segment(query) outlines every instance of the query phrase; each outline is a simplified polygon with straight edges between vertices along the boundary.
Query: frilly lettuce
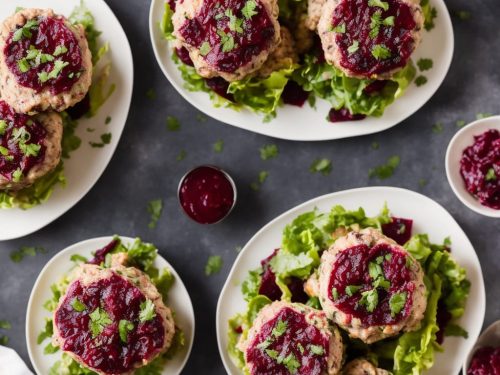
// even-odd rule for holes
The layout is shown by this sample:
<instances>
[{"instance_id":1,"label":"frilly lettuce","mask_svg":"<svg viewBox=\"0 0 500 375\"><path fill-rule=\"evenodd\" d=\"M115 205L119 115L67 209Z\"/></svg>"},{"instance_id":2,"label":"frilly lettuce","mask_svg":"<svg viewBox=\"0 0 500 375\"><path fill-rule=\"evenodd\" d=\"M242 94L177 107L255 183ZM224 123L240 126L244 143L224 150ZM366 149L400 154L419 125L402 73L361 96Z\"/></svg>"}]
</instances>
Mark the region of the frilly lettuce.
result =
<instances>
[{"instance_id":1,"label":"frilly lettuce","mask_svg":"<svg viewBox=\"0 0 500 375\"><path fill-rule=\"evenodd\" d=\"M170 6L168 2L165 2L165 8L164 13L162 19L160 23L160 29L162 33L164 38L168 40L174 40L175 38L173 35L173 28L172 17L174 12L173 11Z\"/></svg>"}]
</instances>

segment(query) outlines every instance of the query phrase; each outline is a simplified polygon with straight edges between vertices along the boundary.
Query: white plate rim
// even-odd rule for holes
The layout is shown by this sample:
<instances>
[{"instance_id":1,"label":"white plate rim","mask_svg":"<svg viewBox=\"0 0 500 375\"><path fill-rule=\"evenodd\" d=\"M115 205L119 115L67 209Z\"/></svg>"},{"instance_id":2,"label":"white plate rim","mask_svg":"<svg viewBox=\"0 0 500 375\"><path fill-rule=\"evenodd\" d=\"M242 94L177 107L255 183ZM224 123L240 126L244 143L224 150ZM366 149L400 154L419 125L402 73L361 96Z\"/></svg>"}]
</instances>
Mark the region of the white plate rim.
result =
<instances>
[{"instance_id":1,"label":"white plate rim","mask_svg":"<svg viewBox=\"0 0 500 375\"><path fill-rule=\"evenodd\" d=\"M101 167L96 170L91 182L79 195L76 199L69 200L69 203L64 204L64 209L57 209L57 213L52 215L47 219L40 221L14 233L0 231L0 241L10 240L26 236L35 232L47 226L73 208L80 200L84 198L100 179L105 171L115 153L127 121L132 99L134 80L134 65L131 47L127 36L120 22L108 4L103 0L86 0L86 6L91 2L98 3L100 8L112 16L108 21L115 23L120 31L120 36L124 44L120 46L120 54L130 66L130 70L126 73L131 75L129 79L130 84L126 87L117 87L113 96L119 91L124 92L126 105L120 110L124 115L124 119L123 124L114 128L112 132L112 142L104 147L110 150L101 156L103 162ZM56 186L53 194L48 201L27 210L41 209L48 203L55 198L59 189L71 189L70 183L79 183L76 181L68 181L68 185L64 187ZM8 215L9 211L19 211L19 208L8 209L0 210L0 214L5 213ZM39 8L43 6L38 1L34 5ZM75 153L80 150L77 150L71 155L72 159L76 157ZM83 125L79 124L78 128L82 132ZM82 139L81 148L85 146ZM105 38L105 34L101 34L101 38ZM111 44L110 49L115 48ZM79 2L75 0L75 5ZM116 64L113 59L112 64ZM98 151L96 148L91 150ZM103 109L101 107L99 114ZM31 0L23 0L27 2Z\"/></svg>"},{"instance_id":2,"label":"white plate rim","mask_svg":"<svg viewBox=\"0 0 500 375\"><path fill-rule=\"evenodd\" d=\"M345 190L319 196L302 203L279 215L266 224L252 236L242 249L234 262L221 291L218 300L216 312L216 330L219 353L224 366L227 373L233 375L242 375L241 371L236 373L231 372L231 367L235 367L225 347L223 345L223 341L227 335L227 321L221 321L221 314L224 296L231 284L238 281L238 288L241 284L241 280L236 279L235 275L238 264L245 255L247 249L251 248L252 244L266 231L273 227L276 223L285 217L302 213L305 209L310 210L316 206L316 204L324 200L331 200L339 196L370 192L376 192L399 193L408 194L413 197L426 200L444 213L450 219L450 223L454 225L466 240L466 244L473 250L471 256L476 266L476 271L480 284L477 289L479 302L478 313L481 316L475 317L480 320L479 328L472 336L470 331L467 341L467 353L471 350L478 337L479 337L486 310L486 298L483 274L480 262L473 246L469 239L461 227L446 209L436 201L422 194L407 189L388 186L376 186L374 187L364 187ZM458 359L456 365L458 373L462 366L462 361ZM383 202L379 205L382 207ZM390 209L390 203L388 203Z\"/></svg>"},{"instance_id":3,"label":"white plate rim","mask_svg":"<svg viewBox=\"0 0 500 375\"><path fill-rule=\"evenodd\" d=\"M34 357L33 348L39 346L36 341L32 342L30 327L34 324L33 311L39 306L35 306L33 301L40 284L47 272L55 262L67 255L68 270L72 264L69 258L71 254L82 254L75 250L81 247L88 247L88 251L94 251L104 246L113 240L114 236L103 236L84 240L69 246L54 255L45 265L38 276L31 291L27 307L25 323L25 334L26 344L31 364L35 368L35 373L43 375L39 370L35 362ZM185 366L190 356L193 347L195 334L195 317L194 310L190 296L186 287L181 278L173 266L162 256L158 252L155 264L159 261L163 264L162 268L168 268L175 278L175 282L172 288L179 288L179 291L188 297L183 303L187 303L189 325L191 325L188 340L188 346L183 352L184 358L176 371L167 375L177 375L181 373ZM134 238L122 236L117 236L125 243L130 244L134 242ZM59 278L65 274L61 273L58 277Z\"/></svg>"},{"instance_id":4,"label":"white plate rim","mask_svg":"<svg viewBox=\"0 0 500 375\"><path fill-rule=\"evenodd\" d=\"M368 118L361 122L325 123L336 127L347 125L351 126L349 134L339 135L334 132L326 134L310 134L306 131L297 136L286 133L273 131L272 125L274 120L268 123L262 123L262 115L251 114L251 118L246 119L241 116L237 119L228 119L225 115L236 111L225 108L214 108L213 105L208 106L190 97L189 91L177 83L173 76L162 61L162 56L160 52L160 43L165 42L161 35L158 24L163 13L157 14L160 9L163 11L165 0L152 0L149 15L149 29L151 42L155 57L160 68L169 82L186 101L208 116L226 124L249 131L279 139L294 141L321 141L347 138L377 133L392 128L411 116L425 105L435 94L448 74L454 55L454 32L450 14L444 0L433 0L434 5L438 8L438 19L445 29L448 40L446 55L443 59L445 68L439 76L431 82L430 79L427 85L433 84L432 88L419 105L399 116L397 120L390 121L385 124L362 123L370 119L376 122L376 119ZM291 110L293 106L287 106L285 110L281 107L281 111ZM260 123L258 127L251 126L251 122ZM386 111L393 106L402 98L398 98ZM246 109L238 113L250 113ZM281 113L278 109L278 118ZM426 37L431 38L432 34Z\"/></svg>"},{"instance_id":5,"label":"white plate rim","mask_svg":"<svg viewBox=\"0 0 500 375\"><path fill-rule=\"evenodd\" d=\"M500 131L500 116L492 116L474 121L465 126L456 133L450 141L447 148L445 159L445 166L448 183L457 197L466 207L479 214L489 217L496 218L500 218L500 210L496 210L483 205L467 191L464 185L463 180L460 174L460 158L465 147L471 146L474 142L474 136L482 133L490 129L496 129Z\"/></svg>"}]
</instances>

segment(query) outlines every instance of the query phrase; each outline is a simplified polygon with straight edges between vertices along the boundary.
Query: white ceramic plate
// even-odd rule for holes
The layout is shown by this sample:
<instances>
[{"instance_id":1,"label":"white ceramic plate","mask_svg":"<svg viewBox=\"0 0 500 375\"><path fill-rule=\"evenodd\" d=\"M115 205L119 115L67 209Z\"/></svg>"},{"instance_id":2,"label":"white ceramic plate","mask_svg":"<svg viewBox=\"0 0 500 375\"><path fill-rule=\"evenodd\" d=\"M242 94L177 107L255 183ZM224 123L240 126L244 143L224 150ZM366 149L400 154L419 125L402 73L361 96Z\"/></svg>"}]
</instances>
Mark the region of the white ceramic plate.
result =
<instances>
[{"instance_id":1,"label":"white ceramic plate","mask_svg":"<svg viewBox=\"0 0 500 375\"><path fill-rule=\"evenodd\" d=\"M458 323L470 333L468 339L447 337L444 343L444 352L437 354L435 365L426 375L458 374L462 365L463 360L472 348L481 330L485 311L485 293L481 267L473 247L465 234L450 214L436 202L420 194L408 190L389 187L370 187L339 192L319 197L298 206L276 218L260 230L245 246L236 260L223 288L217 305L216 325L219 350L227 372L232 375L243 374L232 362L227 352L228 320L237 313L245 311L246 304L241 293L241 282L246 278L248 271L258 267L261 260L267 257L280 244L284 227L300 214L312 210L316 207L321 211L327 212L335 205L342 205L348 209L363 207L368 215L373 216L379 213L385 201L394 216L410 218L414 220L414 233L427 233L431 241L440 243L449 235L452 241L453 256L459 264L467 269L467 275L472 284L464 315Z\"/></svg>"},{"instance_id":2,"label":"white ceramic plate","mask_svg":"<svg viewBox=\"0 0 500 375\"><path fill-rule=\"evenodd\" d=\"M82 140L81 147L71 154L71 158L64 161L65 166L64 171L67 181L66 187L57 186L51 198L43 204L26 211L16 209L0 210L0 240L6 240L21 237L37 231L52 222L67 211L86 195L102 174L109 162L115 150L126 122L131 101L133 84L133 62L130 47L126 36L119 22L111 10L103 0L85 0L86 5L94 15L96 28L102 31L101 40L109 42L110 51L106 57L112 61L112 68L109 83L116 83L116 90L99 111L95 117L88 119L81 119L76 133ZM57 13L69 16L74 7L79 4L81 0L12 0L10 1L0 1L0 20L4 19L13 13L17 6L29 8L52 8ZM111 143L100 149L93 148L89 145L89 141L100 142L100 135L107 132L112 133ZM105 118L111 116L111 122L105 126ZM93 133L86 132L86 128L96 128Z\"/></svg>"},{"instance_id":3,"label":"white ceramic plate","mask_svg":"<svg viewBox=\"0 0 500 375\"><path fill-rule=\"evenodd\" d=\"M456 195L462 203L472 210L478 213L486 216L500 218L500 210L496 210L483 205L473 196L467 190L460 172L460 162L464 149L474 144L474 136L480 135L490 129L496 129L500 131L500 116L495 116L476 121L468 125L457 132L448 145L446 156L446 172L449 184Z\"/></svg>"},{"instance_id":4,"label":"white ceramic plate","mask_svg":"<svg viewBox=\"0 0 500 375\"><path fill-rule=\"evenodd\" d=\"M70 260L71 255L78 254L91 258L92 252L103 247L112 241L113 237L103 237L86 240L73 245L60 252L52 258L42 270L35 283L29 299L26 318L26 341L31 362L37 374L42 375L47 375L51 366L62 356L60 351L52 355L43 354L44 347L50 341L46 340L42 345L37 345L37 336L43 329L45 325L45 318L50 317L50 313L43 307L44 302L52 297L50 286L60 280L75 265ZM168 362L163 370L162 375L176 375L180 374L189 357L194 340L195 320L192 304L187 290L178 274L170 264L159 254L155 261L154 266L160 269L168 268L175 277L175 281L169 293L168 306L172 308L176 315L176 323L184 332L186 339L187 347ZM131 244L135 239L124 237L120 239L126 244Z\"/></svg>"},{"instance_id":5,"label":"white ceramic plate","mask_svg":"<svg viewBox=\"0 0 500 375\"><path fill-rule=\"evenodd\" d=\"M399 123L411 115L424 105L433 95L439 87L447 74L453 56L454 42L453 30L449 13L443 0L431 0L432 5L437 8L438 16L435 21L436 27L429 32L424 31L422 43L415 52L413 58L415 62L420 58L432 58L435 67L423 73L429 80L424 86L416 87L413 83L403 97L399 98L389 107L381 118L369 118L359 121L338 123L334 124L326 120L330 107L326 101L317 100L317 110L310 108L307 104L302 108L289 105L283 107L278 110L277 117L269 123L262 123L262 117L246 110L239 112L225 108L214 108L207 94L203 92L190 92L184 88L184 82L175 64L171 59L172 49L162 36L158 25L163 15L165 0L152 0L150 12L150 29L151 39L156 58L163 72L175 89L189 102L202 112L222 122L254 132L282 139L308 141L337 139L362 135L383 131Z\"/></svg>"}]
</instances>

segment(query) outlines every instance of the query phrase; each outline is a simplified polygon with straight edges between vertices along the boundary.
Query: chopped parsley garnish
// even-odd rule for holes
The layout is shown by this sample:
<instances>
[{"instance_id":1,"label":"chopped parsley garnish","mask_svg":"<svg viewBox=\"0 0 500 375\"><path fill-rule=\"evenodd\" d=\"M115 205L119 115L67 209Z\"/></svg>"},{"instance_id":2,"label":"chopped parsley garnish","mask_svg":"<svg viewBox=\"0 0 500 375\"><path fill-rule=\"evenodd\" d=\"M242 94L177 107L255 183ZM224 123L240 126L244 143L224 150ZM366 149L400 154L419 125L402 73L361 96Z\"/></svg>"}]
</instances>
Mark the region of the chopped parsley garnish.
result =
<instances>
[{"instance_id":1,"label":"chopped parsley garnish","mask_svg":"<svg viewBox=\"0 0 500 375\"><path fill-rule=\"evenodd\" d=\"M372 54L377 60L390 58L391 56L391 51L385 46L381 44L376 44L378 45L374 45L372 50Z\"/></svg>"},{"instance_id":2,"label":"chopped parsley garnish","mask_svg":"<svg viewBox=\"0 0 500 375\"><path fill-rule=\"evenodd\" d=\"M379 277L384 277L383 271L381 265L375 262L370 262L368 266L369 270L369 274L371 278L376 279Z\"/></svg>"},{"instance_id":3,"label":"chopped parsley garnish","mask_svg":"<svg viewBox=\"0 0 500 375\"><path fill-rule=\"evenodd\" d=\"M9 322L5 320L0 320L0 329L7 329L5 330L11 329L11 325L10 322Z\"/></svg>"},{"instance_id":4,"label":"chopped parsley garnish","mask_svg":"<svg viewBox=\"0 0 500 375\"><path fill-rule=\"evenodd\" d=\"M372 284L374 288L379 288L379 287L387 290L389 289L391 285L389 281L382 276L380 276L376 278Z\"/></svg>"},{"instance_id":5,"label":"chopped parsley garnish","mask_svg":"<svg viewBox=\"0 0 500 375\"><path fill-rule=\"evenodd\" d=\"M301 366L301 364L297 359L293 353L291 353L286 357L284 358L282 362L283 364L291 374L295 374L297 371Z\"/></svg>"},{"instance_id":6,"label":"chopped parsley garnish","mask_svg":"<svg viewBox=\"0 0 500 375\"><path fill-rule=\"evenodd\" d=\"M97 337L98 335L102 333L106 326L107 326L113 323L107 312L103 308L98 307L97 309L92 312L89 316L90 320L90 329L92 333L93 338Z\"/></svg>"},{"instance_id":7,"label":"chopped parsley garnish","mask_svg":"<svg viewBox=\"0 0 500 375\"><path fill-rule=\"evenodd\" d=\"M18 250L11 252L10 257L10 259L15 263L19 263L27 256L35 257L37 254L42 254L47 253L45 249L41 247L31 247L23 246Z\"/></svg>"},{"instance_id":8,"label":"chopped parsley garnish","mask_svg":"<svg viewBox=\"0 0 500 375\"><path fill-rule=\"evenodd\" d=\"M451 336L462 337L467 339L468 337L468 332L463 328L456 324L447 324L445 328L444 336Z\"/></svg>"},{"instance_id":9,"label":"chopped parsley garnish","mask_svg":"<svg viewBox=\"0 0 500 375\"><path fill-rule=\"evenodd\" d=\"M269 349L265 349L266 354L271 358L273 359L277 359L279 354L276 350Z\"/></svg>"},{"instance_id":10,"label":"chopped parsley garnish","mask_svg":"<svg viewBox=\"0 0 500 375\"><path fill-rule=\"evenodd\" d=\"M457 120L456 122L456 126L460 128L464 126L465 126L466 122L467 121L461 120Z\"/></svg>"},{"instance_id":11,"label":"chopped parsley garnish","mask_svg":"<svg viewBox=\"0 0 500 375\"><path fill-rule=\"evenodd\" d=\"M76 311L78 312L82 312L86 310L86 305L81 302L78 298L74 298L72 302L71 303L72 308Z\"/></svg>"},{"instance_id":12,"label":"chopped parsley garnish","mask_svg":"<svg viewBox=\"0 0 500 375\"><path fill-rule=\"evenodd\" d=\"M149 299L147 299L141 303L140 307L139 319L141 323L152 320L156 315L155 306L153 302Z\"/></svg>"},{"instance_id":13,"label":"chopped parsley garnish","mask_svg":"<svg viewBox=\"0 0 500 375\"><path fill-rule=\"evenodd\" d=\"M31 30L33 30L37 28L39 24L38 21L33 19L34 20L28 20L25 25L20 28L14 32L12 39L13 43L19 41L23 37L27 38L31 38L32 36Z\"/></svg>"},{"instance_id":14,"label":"chopped parsley garnish","mask_svg":"<svg viewBox=\"0 0 500 375\"><path fill-rule=\"evenodd\" d=\"M489 168L485 177L485 180L488 181L495 181L497 178L497 176L495 172L494 168Z\"/></svg>"},{"instance_id":15,"label":"chopped parsley garnish","mask_svg":"<svg viewBox=\"0 0 500 375\"><path fill-rule=\"evenodd\" d=\"M150 88L146 93L146 97L151 100L157 99L156 98L156 93L154 89L152 88Z\"/></svg>"},{"instance_id":16,"label":"chopped parsley garnish","mask_svg":"<svg viewBox=\"0 0 500 375\"><path fill-rule=\"evenodd\" d=\"M269 172L267 171L261 171L259 172L258 181L256 182L254 182L250 184L251 189L255 191L257 191L259 190L261 185L263 184L269 175Z\"/></svg>"},{"instance_id":17,"label":"chopped parsley garnish","mask_svg":"<svg viewBox=\"0 0 500 375\"><path fill-rule=\"evenodd\" d=\"M19 168L17 168L12 174L12 181L17 183L18 182L23 178L23 173L21 169Z\"/></svg>"},{"instance_id":18,"label":"chopped parsley garnish","mask_svg":"<svg viewBox=\"0 0 500 375\"><path fill-rule=\"evenodd\" d=\"M415 83L417 87L419 87L427 83L427 78L425 76L421 75L415 79Z\"/></svg>"},{"instance_id":19,"label":"chopped parsley garnish","mask_svg":"<svg viewBox=\"0 0 500 375\"><path fill-rule=\"evenodd\" d=\"M224 141L222 140L217 140L213 145L213 151L217 153L221 153L223 151L224 145Z\"/></svg>"},{"instance_id":20,"label":"chopped parsley garnish","mask_svg":"<svg viewBox=\"0 0 500 375\"><path fill-rule=\"evenodd\" d=\"M243 20L239 18L236 17L231 9L226 9L225 14L229 19L229 23L228 24L229 28L231 31L235 31L238 33L243 33L243 27L242 29Z\"/></svg>"},{"instance_id":21,"label":"chopped parsley garnish","mask_svg":"<svg viewBox=\"0 0 500 375\"><path fill-rule=\"evenodd\" d=\"M372 290L365 291L361 293L362 296L358 303L359 303L359 305L365 306L366 310L371 313L372 312L373 312L378 304L378 293L376 289L372 289Z\"/></svg>"},{"instance_id":22,"label":"chopped parsley garnish","mask_svg":"<svg viewBox=\"0 0 500 375\"><path fill-rule=\"evenodd\" d=\"M41 148L41 145L35 144L33 144L19 143L19 147L22 153L27 157L34 156L32 157L37 157Z\"/></svg>"},{"instance_id":23,"label":"chopped parsley garnish","mask_svg":"<svg viewBox=\"0 0 500 375\"><path fill-rule=\"evenodd\" d=\"M218 273L219 273L222 267L223 263L223 261L221 257L217 255L214 255L209 257L206 265L205 266L205 274L208 276Z\"/></svg>"},{"instance_id":24,"label":"chopped parsley garnish","mask_svg":"<svg viewBox=\"0 0 500 375\"><path fill-rule=\"evenodd\" d=\"M347 50L349 54L352 54L359 50L359 41L355 40L354 40L351 45L352 46L349 46Z\"/></svg>"},{"instance_id":25,"label":"chopped parsley garnish","mask_svg":"<svg viewBox=\"0 0 500 375\"><path fill-rule=\"evenodd\" d=\"M274 144L269 144L271 145L266 145L260 148L260 156L262 160L268 160L277 157L277 156L279 152L278 147Z\"/></svg>"},{"instance_id":26,"label":"chopped parsley garnish","mask_svg":"<svg viewBox=\"0 0 500 375\"><path fill-rule=\"evenodd\" d=\"M272 340L268 337L267 339L257 345L256 347L259 349L265 349L269 347L272 343Z\"/></svg>"},{"instance_id":27,"label":"chopped parsley garnish","mask_svg":"<svg viewBox=\"0 0 500 375\"><path fill-rule=\"evenodd\" d=\"M227 34L223 31L218 29L217 33L221 38L222 52L229 52L235 48L235 42L233 36L229 34Z\"/></svg>"},{"instance_id":28,"label":"chopped parsley garnish","mask_svg":"<svg viewBox=\"0 0 500 375\"><path fill-rule=\"evenodd\" d=\"M68 49L63 45L58 45L55 50L53 54L53 56L57 57L58 56L64 54L68 52Z\"/></svg>"},{"instance_id":29,"label":"chopped parsley garnish","mask_svg":"<svg viewBox=\"0 0 500 375\"><path fill-rule=\"evenodd\" d=\"M313 354L319 355L323 355L325 352L324 347L319 345L310 345L310 349Z\"/></svg>"},{"instance_id":30,"label":"chopped parsley garnish","mask_svg":"<svg viewBox=\"0 0 500 375\"><path fill-rule=\"evenodd\" d=\"M98 142L89 142L90 146L94 148L102 148L106 145L110 143L112 138L112 134L110 133L105 133L101 135L101 142L97 143Z\"/></svg>"},{"instance_id":31,"label":"chopped parsley garnish","mask_svg":"<svg viewBox=\"0 0 500 375\"><path fill-rule=\"evenodd\" d=\"M361 289L361 286L355 285L348 285L347 287L346 285L345 292L346 294L351 297L352 296Z\"/></svg>"},{"instance_id":32,"label":"chopped parsley garnish","mask_svg":"<svg viewBox=\"0 0 500 375\"><path fill-rule=\"evenodd\" d=\"M438 123L440 122L437 123L432 126L432 131L437 134L440 133L442 133L443 129L443 127L442 123Z\"/></svg>"},{"instance_id":33,"label":"chopped parsley garnish","mask_svg":"<svg viewBox=\"0 0 500 375\"><path fill-rule=\"evenodd\" d=\"M252 16L256 15L258 12L255 10L257 6L257 3L253 0L247 0L245 4L241 10L242 15L248 20L252 18Z\"/></svg>"},{"instance_id":34,"label":"chopped parsley garnish","mask_svg":"<svg viewBox=\"0 0 500 375\"><path fill-rule=\"evenodd\" d=\"M157 200L152 200L148 202L147 210L150 215L151 215L150 222L148 225L149 228L152 229L156 228L158 220L160 219L162 213L163 207L163 203L161 199L155 199Z\"/></svg>"},{"instance_id":35,"label":"chopped parsley garnish","mask_svg":"<svg viewBox=\"0 0 500 375\"><path fill-rule=\"evenodd\" d=\"M377 37L380 31L380 27L381 25L388 26L394 26L394 16L390 16L382 20L382 13L381 11L377 11L371 16L370 31L369 36L373 39Z\"/></svg>"},{"instance_id":36,"label":"chopped parsley garnish","mask_svg":"<svg viewBox=\"0 0 500 375\"><path fill-rule=\"evenodd\" d=\"M434 7L430 7L429 10L429 14L426 14L424 25L425 30L428 31L432 30L435 26L435 25L434 21L437 16L437 9ZM421 2L421 6L424 7L424 5L428 5L429 0L426 0Z\"/></svg>"},{"instance_id":37,"label":"chopped parsley garnish","mask_svg":"<svg viewBox=\"0 0 500 375\"><path fill-rule=\"evenodd\" d=\"M132 331L134 328L134 324L131 322L127 320L120 320L118 325L120 338L123 343L127 343L128 341L128 332Z\"/></svg>"},{"instance_id":38,"label":"chopped parsley garnish","mask_svg":"<svg viewBox=\"0 0 500 375\"><path fill-rule=\"evenodd\" d=\"M276 325L273 329L272 331L272 335L275 337L279 337L283 335L286 331L288 325L286 321L280 320L279 320Z\"/></svg>"},{"instance_id":39,"label":"chopped parsley garnish","mask_svg":"<svg viewBox=\"0 0 500 375\"><path fill-rule=\"evenodd\" d=\"M0 136L5 134L6 130L7 130L8 126L7 122L4 120L0 120Z\"/></svg>"},{"instance_id":40,"label":"chopped parsley garnish","mask_svg":"<svg viewBox=\"0 0 500 375\"><path fill-rule=\"evenodd\" d=\"M338 33L343 34L346 32L346 25L347 24L343 23L331 28L331 31L334 32Z\"/></svg>"},{"instance_id":41,"label":"chopped parsley garnish","mask_svg":"<svg viewBox=\"0 0 500 375\"><path fill-rule=\"evenodd\" d=\"M200 113L199 112L196 116L197 121L202 122L206 122L208 118L204 115Z\"/></svg>"},{"instance_id":42,"label":"chopped parsley garnish","mask_svg":"<svg viewBox=\"0 0 500 375\"><path fill-rule=\"evenodd\" d=\"M324 175L328 175L331 172L332 168L332 164L330 160L325 158L321 158L323 159L316 159L312 164L310 167L310 172L315 173L320 173Z\"/></svg>"},{"instance_id":43,"label":"chopped parsley garnish","mask_svg":"<svg viewBox=\"0 0 500 375\"><path fill-rule=\"evenodd\" d=\"M333 300L337 300L339 296L337 288L333 287L332 290L332 294Z\"/></svg>"},{"instance_id":44,"label":"chopped parsley garnish","mask_svg":"<svg viewBox=\"0 0 500 375\"><path fill-rule=\"evenodd\" d=\"M406 303L407 296L407 292L399 292L401 293L396 293L392 295L389 301L389 305L391 312L391 316L393 317L395 316L402 311Z\"/></svg>"},{"instance_id":45,"label":"chopped parsley garnish","mask_svg":"<svg viewBox=\"0 0 500 375\"><path fill-rule=\"evenodd\" d=\"M382 22L384 26L394 26L394 22L395 18L394 16L388 16L390 17L386 17L383 21L384 22Z\"/></svg>"},{"instance_id":46,"label":"chopped parsley garnish","mask_svg":"<svg viewBox=\"0 0 500 375\"><path fill-rule=\"evenodd\" d=\"M399 166L400 162L400 157L398 156L393 156L388 159L386 164L378 166L374 168L369 170L369 176L370 178L377 177L380 179L386 179L391 177L394 173L395 169Z\"/></svg>"},{"instance_id":47,"label":"chopped parsley garnish","mask_svg":"<svg viewBox=\"0 0 500 375\"><path fill-rule=\"evenodd\" d=\"M389 5L388 2L383 1L379 0L369 0L368 3L369 6L382 8L385 12L386 11L389 9Z\"/></svg>"},{"instance_id":48,"label":"chopped parsley garnish","mask_svg":"<svg viewBox=\"0 0 500 375\"><path fill-rule=\"evenodd\" d=\"M300 342L298 344L297 342L297 347L302 355L303 354L304 354L305 349L304 348Z\"/></svg>"},{"instance_id":49,"label":"chopped parsley garnish","mask_svg":"<svg viewBox=\"0 0 500 375\"><path fill-rule=\"evenodd\" d=\"M168 131L179 131L181 127L179 120L175 117L171 116L168 116L166 122L166 126Z\"/></svg>"},{"instance_id":50,"label":"chopped parsley garnish","mask_svg":"<svg viewBox=\"0 0 500 375\"><path fill-rule=\"evenodd\" d=\"M417 66L419 67L420 71L424 71L429 70L433 67L433 61L432 59L422 58L417 61Z\"/></svg>"},{"instance_id":51,"label":"chopped parsley garnish","mask_svg":"<svg viewBox=\"0 0 500 375\"><path fill-rule=\"evenodd\" d=\"M17 61L19 71L22 73L25 73L29 71L31 67L31 66L28 61L24 58L22 59Z\"/></svg>"},{"instance_id":52,"label":"chopped parsley garnish","mask_svg":"<svg viewBox=\"0 0 500 375\"><path fill-rule=\"evenodd\" d=\"M53 69L48 73L44 71L39 73L38 72L38 77L41 83L44 83L51 79L56 79L64 68L65 67L69 65L69 63L61 60L56 60Z\"/></svg>"},{"instance_id":53,"label":"chopped parsley garnish","mask_svg":"<svg viewBox=\"0 0 500 375\"><path fill-rule=\"evenodd\" d=\"M208 55L208 54L211 50L210 44L206 41L202 43L199 50L201 55L204 56Z\"/></svg>"}]
</instances>

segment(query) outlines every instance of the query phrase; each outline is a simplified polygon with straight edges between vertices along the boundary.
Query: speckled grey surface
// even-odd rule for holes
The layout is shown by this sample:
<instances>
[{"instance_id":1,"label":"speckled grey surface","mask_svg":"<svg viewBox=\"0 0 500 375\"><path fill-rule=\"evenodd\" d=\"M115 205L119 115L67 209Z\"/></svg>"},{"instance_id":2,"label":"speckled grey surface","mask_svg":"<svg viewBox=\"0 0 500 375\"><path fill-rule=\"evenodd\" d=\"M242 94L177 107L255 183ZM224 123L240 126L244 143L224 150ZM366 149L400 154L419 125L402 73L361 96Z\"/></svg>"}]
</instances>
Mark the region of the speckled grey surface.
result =
<instances>
[{"instance_id":1,"label":"speckled grey surface","mask_svg":"<svg viewBox=\"0 0 500 375\"><path fill-rule=\"evenodd\" d=\"M139 236L156 244L182 277L190 293L196 313L196 341L184 374L223 374L224 370L217 349L215 330L215 308L221 287L237 254L235 248L243 245L260 227L279 214L306 200L326 193L357 187L381 184L398 186L422 192L437 201L450 211L470 238L479 256L485 277L487 299L486 326L500 317L499 247L500 239L500 221L479 216L462 205L451 191L445 176L444 159L446 146L457 129L455 122L459 120L472 120L478 112L500 113L500 50L498 42L500 11L497 0L481 0L474 4L465 0L447 1L450 11L471 10L471 19L466 21L453 17L456 41L454 61L446 80L435 96L416 114L396 127L384 133L352 139L317 143L295 143L275 140L209 120L203 123L197 120L198 112L178 95L163 76L154 58L149 39L148 24L149 0L107 0L125 28L131 44L135 61L135 87L131 110L122 140L107 170L90 193L67 214L36 234L17 240L0 243L0 318L11 322L14 328L5 332L10 338L9 346L15 349L28 361L24 332L26 306L33 283L44 264L57 252L74 243L89 238L117 233L129 236ZM178 180L190 167L208 162L226 168L236 180L240 196L235 210L227 220L217 226L200 226L188 220L182 213L176 198ZM393 154L401 155L401 164L392 178L382 182L368 178L368 170ZM49 251L16 265L9 260L9 253L20 246L42 246ZM155 231L148 228L147 201L161 197L165 204L164 213ZM204 276L204 265L210 254L220 254L224 259L224 266L220 274L209 277ZM320 157L331 158L334 170L327 176L310 174L309 167L313 160ZM279 155L275 160L261 161L258 148L271 142L279 147ZM258 193L248 188L262 170L270 171L269 177ZM166 132L165 120L168 115L176 116L183 125L179 132ZM223 153L213 153L212 144L220 139L224 141ZM158 97L153 102L146 97L146 91L153 87ZM442 122L443 131L437 134L431 129L436 122ZM187 153L186 158L178 163L175 158L183 148ZM378 150L370 149L373 142L381 144ZM429 182L420 188L419 179Z\"/></svg>"}]
</instances>

